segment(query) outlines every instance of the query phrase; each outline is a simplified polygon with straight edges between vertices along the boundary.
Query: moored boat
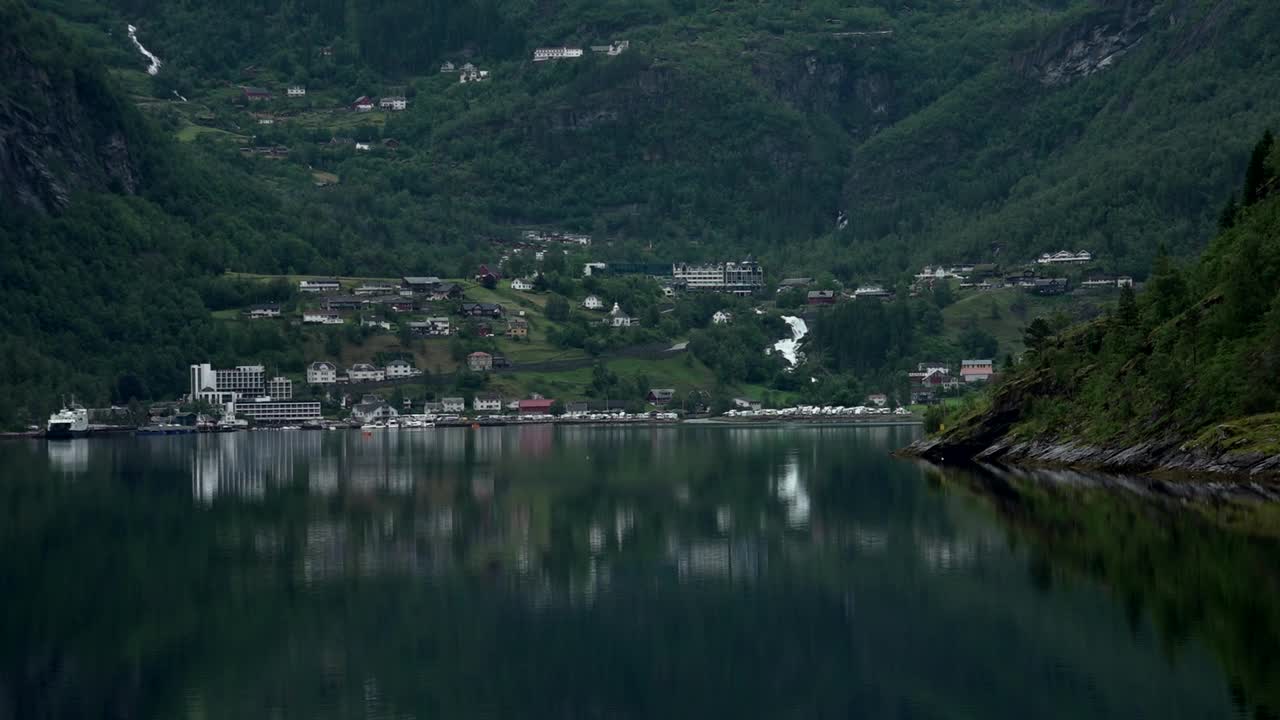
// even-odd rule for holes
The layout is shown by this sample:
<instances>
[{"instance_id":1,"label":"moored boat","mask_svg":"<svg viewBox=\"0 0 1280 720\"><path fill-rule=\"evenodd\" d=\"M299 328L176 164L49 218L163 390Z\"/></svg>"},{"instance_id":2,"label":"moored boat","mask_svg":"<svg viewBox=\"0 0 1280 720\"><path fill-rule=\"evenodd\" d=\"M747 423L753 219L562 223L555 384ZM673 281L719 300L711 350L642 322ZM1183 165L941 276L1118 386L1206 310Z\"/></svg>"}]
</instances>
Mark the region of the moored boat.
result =
<instances>
[{"instance_id":1,"label":"moored boat","mask_svg":"<svg viewBox=\"0 0 1280 720\"><path fill-rule=\"evenodd\" d=\"M86 409L73 402L68 406L64 405L62 409L50 416L46 426L45 437L51 439L66 439L87 436L91 430Z\"/></svg>"}]
</instances>

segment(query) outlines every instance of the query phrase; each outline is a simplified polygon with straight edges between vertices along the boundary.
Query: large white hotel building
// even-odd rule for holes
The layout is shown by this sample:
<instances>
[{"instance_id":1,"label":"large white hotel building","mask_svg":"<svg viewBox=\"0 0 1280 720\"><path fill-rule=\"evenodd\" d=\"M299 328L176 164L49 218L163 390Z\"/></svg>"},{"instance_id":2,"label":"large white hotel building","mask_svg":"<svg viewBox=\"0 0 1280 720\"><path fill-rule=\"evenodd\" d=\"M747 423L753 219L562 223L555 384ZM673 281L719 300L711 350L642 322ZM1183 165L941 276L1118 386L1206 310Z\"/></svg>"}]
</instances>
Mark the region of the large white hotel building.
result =
<instances>
[{"instance_id":1,"label":"large white hotel building","mask_svg":"<svg viewBox=\"0 0 1280 720\"><path fill-rule=\"evenodd\" d=\"M283 377L266 378L265 368L261 365L243 366L227 369L214 369L210 363L190 365L190 395L193 402L201 400L225 407L230 414L254 418L257 422L278 423L321 419L320 402L292 402L292 381Z\"/></svg>"}]
</instances>

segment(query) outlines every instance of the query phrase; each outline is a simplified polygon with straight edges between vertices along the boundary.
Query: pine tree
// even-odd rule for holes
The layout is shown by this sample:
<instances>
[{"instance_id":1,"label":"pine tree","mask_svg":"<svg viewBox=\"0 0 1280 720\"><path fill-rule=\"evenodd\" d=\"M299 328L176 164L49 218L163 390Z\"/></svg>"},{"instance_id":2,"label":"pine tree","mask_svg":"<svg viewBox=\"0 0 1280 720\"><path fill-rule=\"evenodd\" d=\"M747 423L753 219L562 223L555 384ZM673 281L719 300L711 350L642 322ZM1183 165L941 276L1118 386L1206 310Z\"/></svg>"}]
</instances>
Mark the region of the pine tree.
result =
<instances>
[{"instance_id":1,"label":"pine tree","mask_svg":"<svg viewBox=\"0 0 1280 720\"><path fill-rule=\"evenodd\" d=\"M1266 187L1272 178L1272 168L1268 168L1268 160L1274 141L1271 131L1267 129L1262 139L1255 147L1252 153L1246 173L1242 205L1248 207L1256 203L1265 197Z\"/></svg>"},{"instance_id":2,"label":"pine tree","mask_svg":"<svg viewBox=\"0 0 1280 720\"><path fill-rule=\"evenodd\" d=\"M1221 211L1218 221L1218 228L1221 233L1230 229L1235 225L1239 211L1239 207L1234 195L1229 198L1227 203Z\"/></svg>"},{"instance_id":3,"label":"pine tree","mask_svg":"<svg viewBox=\"0 0 1280 720\"><path fill-rule=\"evenodd\" d=\"M1133 327L1138 324L1139 314L1136 302L1135 294L1131 286L1123 286L1121 290L1118 307L1118 316L1121 323L1127 327Z\"/></svg>"},{"instance_id":4,"label":"pine tree","mask_svg":"<svg viewBox=\"0 0 1280 720\"><path fill-rule=\"evenodd\" d=\"M1047 321L1043 318L1036 318L1026 329L1024 333L1024 343L1030 352L1040 353L1044 348L1049 338L1053 333L1052 329Z\"/></svg>"}]
</instances>

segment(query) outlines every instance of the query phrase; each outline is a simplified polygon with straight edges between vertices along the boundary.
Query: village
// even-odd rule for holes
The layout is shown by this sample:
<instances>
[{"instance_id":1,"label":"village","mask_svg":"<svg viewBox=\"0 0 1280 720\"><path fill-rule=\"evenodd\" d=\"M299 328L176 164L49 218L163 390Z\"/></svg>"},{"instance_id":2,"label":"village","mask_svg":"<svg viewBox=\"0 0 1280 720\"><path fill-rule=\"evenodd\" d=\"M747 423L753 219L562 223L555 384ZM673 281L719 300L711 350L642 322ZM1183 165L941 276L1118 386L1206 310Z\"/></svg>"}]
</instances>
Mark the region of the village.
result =
<instances>
[{"instance_id":1,"label":"village","mask_svg":"<svg viewBox=\"0 0 1280 720\"><path fill-rule=\"evenodd\" d=\"M187 403L200 411L182 416L193 426L223 429L255 427L423 427L434 424L500 424L538 422L665 422L716 415L723 421L914 419L913 409L961 397L998 378L998 362L992 357L920 362L893 387L869 394L860 405L767 405L758 398L737 395L715 409L707 391L654 385L631 397L597 400L490 389L486 378L519 377L523 369L586 368L599 361L586 356L521 358L532 334L545 337L547 280L539 269L505 278L513 257L526 253L539 264L551 253L585 253L593 246L591 235L553 230L526 230L515 243L495 244L503 250L494 265L481 264L469 279L406 274L397 280L300 277L288 303L255 304L242 310L241 319L250 322L283 321L330 334L339 327L388 338L381 359L342 363L335 356L309 359L303 374L291 378L269 374L262 365L217 369L208 364L193 365ZM1066 251L1043 255L1003 273L997 264L926 265L902 291L871 282L835 289L815 289L812 277L786 277L769 284L763 265L752 259L705 263L612 262L582 261L580 283L607 278L639 277L650 283L668 308L686 297L725 297L747 302L754 314L782 312L778 296L802 293L801 311L811 318L842 302L887 302L903 292L916 297L946 284L960 294L1012 291L1040 297L1130 287L1131 278L1093 274L1091 253ZM602 293L584 290L571 311L604 333L627 332L644 326L624 305ZM425 368L406 344L417 342L438 348L464 338L469 342L451 356L465 381L438 366ZM736 316L727 305L709 316L708 326L733 324ZM664 351L673 357L684 349L678 344Z\"/></svg>"}]
</instances>

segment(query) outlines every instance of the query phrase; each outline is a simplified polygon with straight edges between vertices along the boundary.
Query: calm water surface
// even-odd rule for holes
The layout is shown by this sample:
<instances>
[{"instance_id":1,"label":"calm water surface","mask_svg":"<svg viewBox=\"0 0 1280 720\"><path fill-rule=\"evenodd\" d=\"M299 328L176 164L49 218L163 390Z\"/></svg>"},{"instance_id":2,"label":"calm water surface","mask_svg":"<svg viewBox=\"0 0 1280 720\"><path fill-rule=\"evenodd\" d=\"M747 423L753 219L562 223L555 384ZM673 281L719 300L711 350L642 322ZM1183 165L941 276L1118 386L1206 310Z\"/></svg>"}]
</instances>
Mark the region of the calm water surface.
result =
<instances>
[{"instance_id":1,"label":"calm water surface","mask_svg":"<svg viewBox=\"0 0 1280 720\"><path fill-rule=\"evenodd\" d=\"M1159 718L1274 717L1280 694L1280 542L1260 531L1231 530L1219 519L1123 493L1027 479L941 472L887 457L917 432L908 428L535 428L382 433L271 433L0 444L0 719L26 718Z\"/></svg>"}]
</instances>

